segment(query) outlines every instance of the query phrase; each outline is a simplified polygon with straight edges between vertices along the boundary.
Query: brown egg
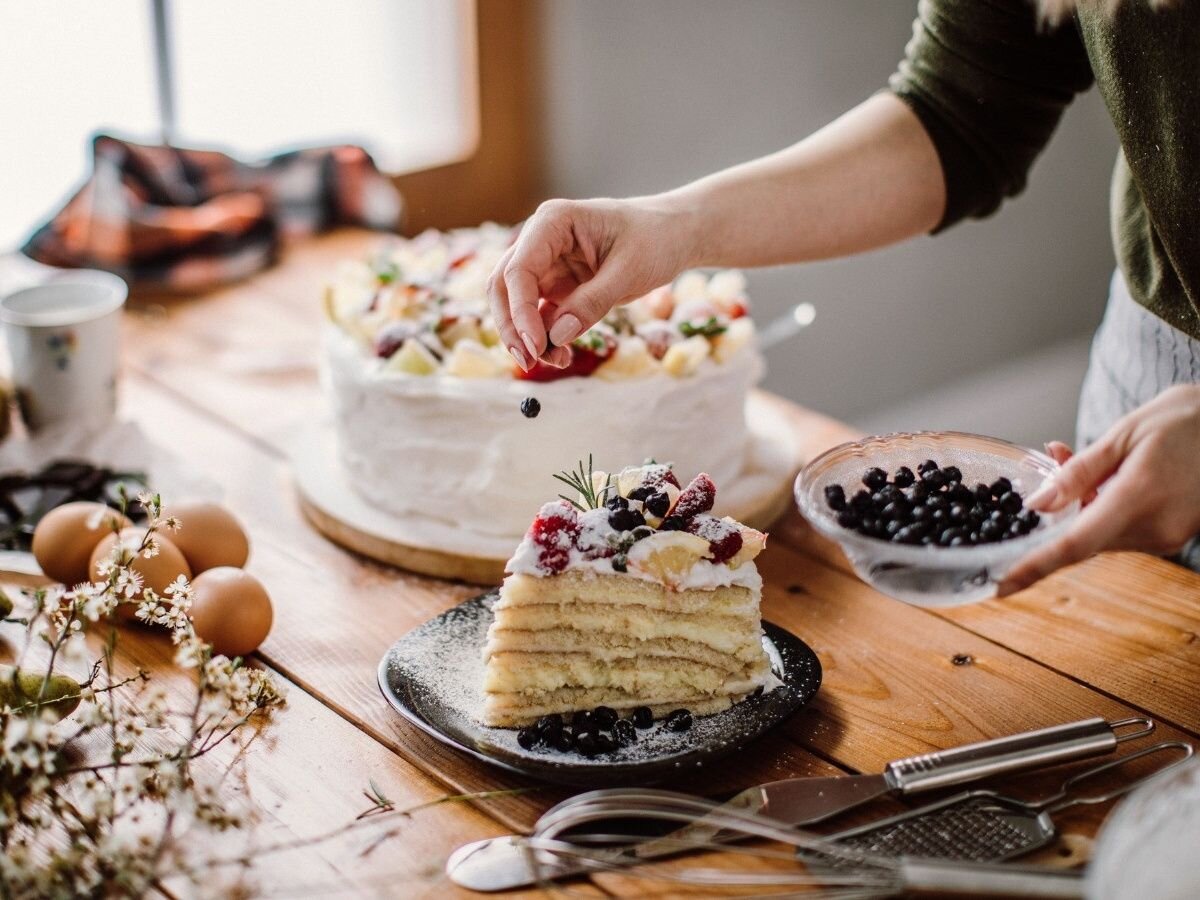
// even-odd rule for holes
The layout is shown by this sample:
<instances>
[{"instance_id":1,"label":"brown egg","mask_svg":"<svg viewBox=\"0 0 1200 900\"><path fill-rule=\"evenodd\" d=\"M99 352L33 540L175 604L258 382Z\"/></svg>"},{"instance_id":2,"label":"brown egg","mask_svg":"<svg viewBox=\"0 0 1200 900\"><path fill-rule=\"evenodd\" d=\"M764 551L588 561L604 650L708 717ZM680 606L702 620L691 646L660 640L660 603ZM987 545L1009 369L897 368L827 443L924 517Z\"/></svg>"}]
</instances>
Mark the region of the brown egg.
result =
<instances>
[{"instance_id":1,"label":"brown egg","mask_svg":"<svg viewBox=\"0 0 1200 900\"><path fill-rule=\"evenodd\" d=\"M51 510L38 523L32 539L32 551L41 569L49 577L71 587L89 579L89 560L96 545L106 536L113 536L115 527L129 527L132 523L118 512L100 503L92 502L71 502Z\"/></svg>"},{"instance_id":2,"label":"brown egg","mask_svg":"<svg viewBox=\"0 0 1200 900\"><path fill-rule=\"evenodd\" d=\"M206 502L194 502L171 506L165 511L181 521L181 529L170 534L171 540L183 554L195 575L219 566L243 567L248 559L249 545L245 532L235 517L226 509L218 504Z\"/></svg>"},{"instance_id":3,"label":"brown egg","mask_svg":"<svg viewBox=\"0 0 1200 900\"><path fill-rule=\"evenodd\" d=\"M212 645L216 653L231 657L247 655L257 649L269 632L273 621L272 605L266 590L258 579L240 569L231 567L216 567L199 575L192 581L193 599L190 614L196 635Z\"/></svg>"},{"instance_id":4,"label":"brown egg","mask_svg":"<svg viewBox=\"0 0 1200 900\"><path fill-rule=\"evenodd\" d=\"M160 532L156 532L155 537L159 546L159 553L149 558L139 553L129 567L141 575L145 588L151 588L160 595L164 594L166 588L180 575L191 580L191 570L185 558L172 541ZM90 561L90 572L93 580L100 580L98 565L109 557L119 536L111 534L94 547ZM122 530L119 535L122 545L133 552L140 546L145 534L145 528L131 527Z\"/></svg>"}]
</instances>

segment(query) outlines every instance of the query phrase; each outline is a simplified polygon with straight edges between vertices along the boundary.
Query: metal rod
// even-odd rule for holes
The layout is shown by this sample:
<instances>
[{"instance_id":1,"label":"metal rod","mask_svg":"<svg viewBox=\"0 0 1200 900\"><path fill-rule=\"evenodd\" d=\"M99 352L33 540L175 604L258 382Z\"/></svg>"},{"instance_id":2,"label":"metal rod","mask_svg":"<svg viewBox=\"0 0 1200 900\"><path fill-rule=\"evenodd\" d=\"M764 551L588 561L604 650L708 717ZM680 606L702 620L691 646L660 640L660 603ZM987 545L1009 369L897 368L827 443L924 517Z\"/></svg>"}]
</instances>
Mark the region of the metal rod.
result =
<instances>
[{"instance_id":1,"label":"metal rod","mask_svg":"<svg viewBox=\"0 0 1200 900\"><path fill-rule=\"evenodd\" d=\"M168 0L151 0L154 50L154 63L159 116L160 135L162 143L166 145L173 144L176 134L176 124L172 50L168 25Z\"/></svg>"}]
</instances>

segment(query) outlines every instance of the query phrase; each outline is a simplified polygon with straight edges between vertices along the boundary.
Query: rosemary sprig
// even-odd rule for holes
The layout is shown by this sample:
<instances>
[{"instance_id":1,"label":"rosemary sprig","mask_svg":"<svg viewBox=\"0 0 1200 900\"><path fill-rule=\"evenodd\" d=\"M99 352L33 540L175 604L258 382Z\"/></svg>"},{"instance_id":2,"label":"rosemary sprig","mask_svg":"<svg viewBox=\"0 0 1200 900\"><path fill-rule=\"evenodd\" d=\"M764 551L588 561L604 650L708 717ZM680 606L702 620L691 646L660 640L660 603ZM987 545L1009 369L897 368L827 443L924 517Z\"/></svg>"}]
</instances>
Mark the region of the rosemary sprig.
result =
<instances>
[{"instance_id":1,"label":"rosemary sprig","mask_svg":"<svg viewBox=\"0 0 1200 900\"><path fill-rule=\"evenodd\" d=\"M611 486L611 474L606 476L605 485L597 492L593 483L593 458L589 453L586 470L581 460L578 465L578 471L566 471L552 475L555 479L574 489L584 500L588 505L584 506L576 499L563 494L557 496L584 512L598 508L602 505Z\"/></svg>"}]
</instances>

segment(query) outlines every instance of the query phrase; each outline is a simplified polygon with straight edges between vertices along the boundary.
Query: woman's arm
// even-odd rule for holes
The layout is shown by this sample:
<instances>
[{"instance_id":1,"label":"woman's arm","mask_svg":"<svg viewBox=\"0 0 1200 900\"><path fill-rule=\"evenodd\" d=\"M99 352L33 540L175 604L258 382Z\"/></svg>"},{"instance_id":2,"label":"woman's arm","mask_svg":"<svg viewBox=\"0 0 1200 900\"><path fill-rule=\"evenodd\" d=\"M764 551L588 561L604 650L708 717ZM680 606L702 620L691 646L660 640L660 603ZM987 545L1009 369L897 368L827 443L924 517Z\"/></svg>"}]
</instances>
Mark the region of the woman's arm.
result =
<instances>
[{"instance_id":1,"label":"woman's arm","mask_svg":"<svg viewBox=\"0 0 1200 900\"><path fill-rule=\"evenodd\" d=\"M615 305L641 295L674 278L683 269L698 265L757 266L842 256L886 245L931 230L941 219L947 195L937 152L917 117L906 104L891 94L878 94L795 146L660 195L623 200L551 201L540 206L491 278L488 292L501 337L523 369L550 350L549 362L566 363L566 351L561 347L595 323Z\"/></svg>"}]
</instances>

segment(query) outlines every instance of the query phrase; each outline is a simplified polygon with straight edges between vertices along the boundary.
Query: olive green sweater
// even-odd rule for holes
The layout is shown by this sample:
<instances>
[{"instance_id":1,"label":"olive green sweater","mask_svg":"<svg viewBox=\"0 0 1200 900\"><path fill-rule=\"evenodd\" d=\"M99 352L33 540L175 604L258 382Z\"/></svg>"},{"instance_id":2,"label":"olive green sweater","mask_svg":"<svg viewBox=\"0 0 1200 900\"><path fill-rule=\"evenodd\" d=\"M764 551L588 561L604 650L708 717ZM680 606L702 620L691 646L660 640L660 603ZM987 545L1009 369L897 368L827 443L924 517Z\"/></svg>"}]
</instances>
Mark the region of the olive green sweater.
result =
<instances>
[{"instance_id":1,"label":"olive green sweater","mask_svg":"<svg viewBox=\"0 0 1200 900\"><path fill-rule=\"evenodd\" d=\"M939 231L966 217L984 217L1023 189L1030 167L1049 139L1063 111L1075 95L1096 84L1112 117L1121 145L1111 185L1111 228L1116 256L1134 300L1193 338L1200 338L1200 0L1177 0L1165 9L1151 9L1146 0L1123 0L1111 18L1105 12L1106 3L1085 4L1072 20L1053 30L1038 27L1032 0L921 0L911 42L889 87L915 111L932 138L943 164L948 204Z\"/></svg>"}]
</instances>

